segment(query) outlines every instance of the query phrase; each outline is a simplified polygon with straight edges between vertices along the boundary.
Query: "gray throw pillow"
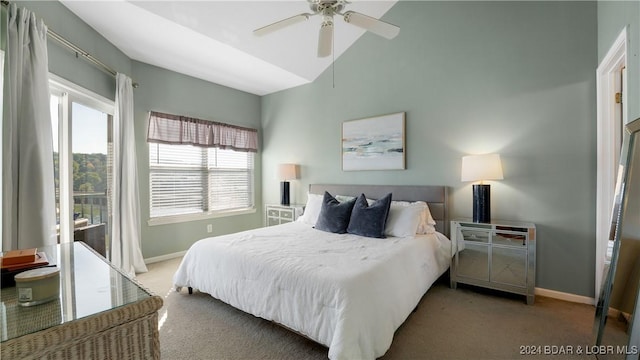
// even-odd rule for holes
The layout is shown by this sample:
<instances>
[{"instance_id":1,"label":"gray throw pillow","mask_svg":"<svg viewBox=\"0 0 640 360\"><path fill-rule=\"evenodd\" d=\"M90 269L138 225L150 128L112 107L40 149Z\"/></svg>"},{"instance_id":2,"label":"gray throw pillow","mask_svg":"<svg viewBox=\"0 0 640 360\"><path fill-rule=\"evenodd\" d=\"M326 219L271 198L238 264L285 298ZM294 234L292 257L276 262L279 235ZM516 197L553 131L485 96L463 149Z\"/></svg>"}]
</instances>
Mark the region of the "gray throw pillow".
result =
<instances>
[{"instance_id":1,"label":"gray throw pillow","mask_svg":"<svg viewBox=\"0 0 640 360\"><path fill-rule=\"evenodd\" d=\"M368 237L381 238L385 238L385 227L390 207L392 196L391 192L369 205L364 194L361 194L357 199L352 211L349 224L347 228L347 232L353 234Z\"/></svg>"},{"instance_id":2,"label":"gray throw pillow","mask_svg":"<svg viewBox=\"0 0 640 360\"><path fill-rule=\"evenodd\" d=\"M325 191L321 208L315 228L319 230L335 233L346 233L346 231L354 204L356 200L355 198L341 203L332 196L332 195Z\"/></svg>"}]
</instances>

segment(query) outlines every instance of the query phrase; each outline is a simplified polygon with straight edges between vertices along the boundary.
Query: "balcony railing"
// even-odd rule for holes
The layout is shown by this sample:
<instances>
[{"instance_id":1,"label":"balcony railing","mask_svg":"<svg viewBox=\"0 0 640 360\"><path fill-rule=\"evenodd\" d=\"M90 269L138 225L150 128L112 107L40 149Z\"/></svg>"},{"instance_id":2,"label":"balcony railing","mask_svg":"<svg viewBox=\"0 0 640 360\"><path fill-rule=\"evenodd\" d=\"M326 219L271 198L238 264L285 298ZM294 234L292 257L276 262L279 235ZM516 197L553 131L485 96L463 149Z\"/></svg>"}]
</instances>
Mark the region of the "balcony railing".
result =
<instances>
[{"instance_id":1,"label":"balcony railing","mask_svg":"<svg viewBox=\"0 0 640 360\"><path fill-rule=\"evenodd\" d=\"M73 196L74 202L74 219L80 218L84 218L88 219L88 225L108 222L108 198L106 194L102 193L79 193L75 192Z\"/></svg>"},{"instance_id":2,"label":"balcony railing","mask_svg":"<svg viewBox=\"0 0 640 360\"><path fill-rule=\"evenodd\" d=\"M108 257L109 241L109 227L108 198L106 194L102 193L80 193L76 192L73 196L74 226L72 241L83 241L103 256ZM57 226L58 236L58 242L60 242L59 226ZM59 204L59 197L56 193L56 203Z\"/></svg>"}]
</instances>

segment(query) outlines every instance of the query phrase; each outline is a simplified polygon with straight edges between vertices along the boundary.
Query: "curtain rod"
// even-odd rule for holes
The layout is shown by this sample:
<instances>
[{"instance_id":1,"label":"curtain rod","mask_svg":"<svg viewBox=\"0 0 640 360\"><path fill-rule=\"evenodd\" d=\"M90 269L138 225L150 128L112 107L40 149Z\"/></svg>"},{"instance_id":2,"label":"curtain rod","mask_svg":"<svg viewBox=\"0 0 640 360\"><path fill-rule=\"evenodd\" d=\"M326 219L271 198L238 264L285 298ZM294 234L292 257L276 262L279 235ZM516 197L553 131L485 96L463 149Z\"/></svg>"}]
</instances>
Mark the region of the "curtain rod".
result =
<instances>
[{"instance_id":1,"label":"curtain rod","mask_svg":"<svg viewBox=\"0 0 640 360\"><path fill-rule=\"evenodd\" d=\"M72 43L60 35L49 28L47 28L47 34L50 38L54 40L76 54L76 58L80 55L89 62L103 71L115 77L117 74L117 72L92 55L76 45ZM5 0L2 0L1 2L3 6L9 6L10 2ZM140 85L133 81L132 85L135 89Z\"/></svg>"}]
</instances>

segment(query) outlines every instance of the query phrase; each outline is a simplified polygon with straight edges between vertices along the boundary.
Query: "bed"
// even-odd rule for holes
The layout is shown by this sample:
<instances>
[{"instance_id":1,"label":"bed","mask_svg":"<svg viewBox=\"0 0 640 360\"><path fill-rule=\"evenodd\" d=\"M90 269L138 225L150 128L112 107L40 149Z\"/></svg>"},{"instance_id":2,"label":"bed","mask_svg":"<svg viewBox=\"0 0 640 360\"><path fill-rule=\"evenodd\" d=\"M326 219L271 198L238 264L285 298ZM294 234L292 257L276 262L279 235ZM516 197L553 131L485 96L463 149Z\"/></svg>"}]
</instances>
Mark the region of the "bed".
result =
<instances>
[{"instance_id":1,"label":"bed","mask_svg":"<svg viewBox=\"0 0 640 360\"><path fill-rule=\"evenodd\" d=\"M450 267L451 247L448 237L447 187L437 186L328 185L312 184L309 188L307 206L303 215L295 222L199 240L188 250L174 276L174 283L179 291L182 287L195 288L254 316L273 321L328 347L330 359L372 359L382 356L390 347L394 333L416 307L422 297L435 281ZM391 192L393 201L385 229L390 231L386 238L375 238L350 234L322 231L314 228L316 205L312 200L324 195L325 191L344 201L365 193L370 204ZM420 202L426 202L429 226L421 228L426 223L423 210L419 226L407 234L403 232L406 227L398 225L398 207L406 214L405 206L412 207Z\"/></svg>"}]
</instances>

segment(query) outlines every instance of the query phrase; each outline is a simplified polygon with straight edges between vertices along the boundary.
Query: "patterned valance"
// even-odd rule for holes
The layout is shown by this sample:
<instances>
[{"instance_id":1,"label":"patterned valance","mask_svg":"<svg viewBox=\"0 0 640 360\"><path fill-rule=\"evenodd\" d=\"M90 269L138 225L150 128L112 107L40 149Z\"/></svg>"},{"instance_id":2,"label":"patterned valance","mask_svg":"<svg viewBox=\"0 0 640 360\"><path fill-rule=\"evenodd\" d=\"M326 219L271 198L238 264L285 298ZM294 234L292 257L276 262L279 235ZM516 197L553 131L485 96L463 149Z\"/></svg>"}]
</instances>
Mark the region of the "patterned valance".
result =
<instances>
[{"instance_id":1,"label":"patterned valance","mask_svg":"<svg viewBox=\"0 0 640 360\"><path fill-rule=\"evenodd\" d=\"M247 128L177 115L166 114L152 111L149 117L149 124L147 142L170 144L186 144L203 147L215 147L223 149L232 149L238 151L257 152L258 148L258 137L256 129Z\"/></svg>"}]
</instances>

